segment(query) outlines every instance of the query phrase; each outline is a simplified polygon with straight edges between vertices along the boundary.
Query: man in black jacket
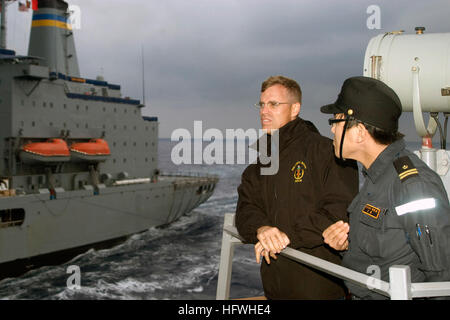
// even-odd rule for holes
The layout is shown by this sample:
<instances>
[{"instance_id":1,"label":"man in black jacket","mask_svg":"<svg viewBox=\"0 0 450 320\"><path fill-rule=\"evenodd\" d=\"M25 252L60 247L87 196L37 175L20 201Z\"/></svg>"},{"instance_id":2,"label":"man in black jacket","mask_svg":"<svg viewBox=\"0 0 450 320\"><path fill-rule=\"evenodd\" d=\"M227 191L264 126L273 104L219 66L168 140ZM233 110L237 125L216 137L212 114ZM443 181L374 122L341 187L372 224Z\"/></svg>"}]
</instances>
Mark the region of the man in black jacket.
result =
<instances>
[{"instance_id":1,"label":"man in black jacket","mask_svg":"<svg viewBox=\"0 0 450 320\"><path fill-rule=\"evenodd\" d=\"M268 78L262 85L259 107L262 127L270 135L278 128L279 140L278 156L279 162L278 173L271 175L260 174L263 166L260 161L247 167L242 176L242 182L238 189L239 196L236 215L236 225L239 232L249 244L253 242L257 261L263 256L265 261L261 266L261 273L265 295L268 299L337 299L343 297L345 293L342 283L334 278L277 254L287 246L339 264L341 259L334 251L323 243L322 233L328 226L340 220L347 221L346 208L358 191L358 178L356 166L338 162L333 153L332 141L320 135L315 127L309 122L298 117L301 105L301 89L294 80L280 76Z\"/></svg>"}]
</instances>

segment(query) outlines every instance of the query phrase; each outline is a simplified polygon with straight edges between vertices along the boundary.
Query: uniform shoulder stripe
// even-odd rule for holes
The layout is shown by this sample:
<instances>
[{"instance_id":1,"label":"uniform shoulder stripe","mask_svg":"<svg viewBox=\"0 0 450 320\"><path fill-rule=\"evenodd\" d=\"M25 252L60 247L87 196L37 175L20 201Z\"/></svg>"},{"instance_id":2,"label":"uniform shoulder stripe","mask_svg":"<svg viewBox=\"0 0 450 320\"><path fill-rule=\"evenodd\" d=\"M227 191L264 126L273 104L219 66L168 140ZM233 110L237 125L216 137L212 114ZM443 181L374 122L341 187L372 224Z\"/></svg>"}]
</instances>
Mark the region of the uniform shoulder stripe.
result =
<instances>
[{"instance_id":1,"label":"uniform shoulder stripe","mask_svg":"<svg viewBox=\"0 0 450 320\"><path fill-rule=\"evenodd\" d=\"M401 181L403 182L410 178L418 175L419 173L417 169L413 164L411 160L408 156L404 156L397 159L393 162L393 164L396 170Z\"/></svg>"}]
</instances>

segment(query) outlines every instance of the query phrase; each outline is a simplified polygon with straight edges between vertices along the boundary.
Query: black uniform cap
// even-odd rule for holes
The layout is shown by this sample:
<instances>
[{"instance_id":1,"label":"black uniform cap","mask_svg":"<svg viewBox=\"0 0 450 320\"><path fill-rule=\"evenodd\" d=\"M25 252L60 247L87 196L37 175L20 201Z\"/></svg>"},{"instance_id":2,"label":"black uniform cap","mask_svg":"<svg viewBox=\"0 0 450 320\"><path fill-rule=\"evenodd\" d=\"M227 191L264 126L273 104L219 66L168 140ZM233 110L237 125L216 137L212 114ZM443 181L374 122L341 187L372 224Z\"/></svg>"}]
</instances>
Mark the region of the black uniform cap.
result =
<instances>
[{"instance_id":1,"label":"black uniform cap","mask_svg":"<svg viewBox=\"0 0 450 320\"><path fill-rule=\"evenodd\" d=\"M402 112L402 108L400 100L395 92L383 82L373 78L359 76L349 78L344 81L342 88L335 103L327 105L321 107L321 112L331 114L341 113L388 132L395 133L398 129L398 120Z\"/></svg>"}]
</instances>

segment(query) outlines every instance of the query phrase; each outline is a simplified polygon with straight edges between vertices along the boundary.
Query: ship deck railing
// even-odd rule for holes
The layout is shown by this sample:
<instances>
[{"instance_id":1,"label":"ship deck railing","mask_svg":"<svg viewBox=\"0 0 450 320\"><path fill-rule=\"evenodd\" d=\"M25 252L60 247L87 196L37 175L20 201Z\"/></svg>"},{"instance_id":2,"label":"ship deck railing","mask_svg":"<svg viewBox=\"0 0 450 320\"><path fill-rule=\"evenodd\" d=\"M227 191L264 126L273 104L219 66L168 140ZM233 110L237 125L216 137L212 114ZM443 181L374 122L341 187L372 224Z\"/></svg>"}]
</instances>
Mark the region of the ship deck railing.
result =
<instances>
[{"instance_id":1,"label":"ship deck railing","mask_svg":"<svg viewBox=\"0 0 450 320\"><path fill-rule=\"evenodd\" d=\"M160 171L159 176L168 177L191 177L210 178L219 178L219 176L215 174L205 173L198 172L194 172L188 171L184 172L175 171L177 172L164 171Z\"/></svg>"},{"instance_id":2,"label":"ship deck railing","mask_svg":"<svg viewBox=\"0 0 450 320\"><path fill-rule=\"evenodd\" d=\"M411 300L415 298L450 296L450 282L431 282L411 283L411 276L410 267L402 265L394 265L389 268L389 282L377 279L376 277L361 273L330 262L291 248L287 247L280 254L288 258L329 274L333 276L363 287L367 288L393 300ZM221 300L228 300L230 296L230 290L232 270L232 264L235 246L244 243L235 226L235 214L230 213L225 214L224 221L222 243L220 259L218 281L216 299Z\"/></svg>"}]
</instances>

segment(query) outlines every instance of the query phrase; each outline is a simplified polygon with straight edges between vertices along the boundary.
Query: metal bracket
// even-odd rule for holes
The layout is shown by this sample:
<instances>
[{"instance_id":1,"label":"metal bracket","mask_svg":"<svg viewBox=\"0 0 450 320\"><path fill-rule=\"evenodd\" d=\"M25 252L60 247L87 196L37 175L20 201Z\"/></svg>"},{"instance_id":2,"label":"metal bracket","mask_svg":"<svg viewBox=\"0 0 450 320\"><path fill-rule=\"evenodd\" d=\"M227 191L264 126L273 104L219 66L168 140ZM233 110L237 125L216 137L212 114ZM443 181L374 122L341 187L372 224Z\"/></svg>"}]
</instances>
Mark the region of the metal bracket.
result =
<instances>
[{"instance_id":1,"label":"metal bracket","mask_svg":"<svg viewBox=\"0 0 450 320\"><path fill-rule=\"evenodd\" d=\"M450 160L447 152L448 151L440 149L442 150L437 150L436 155L436 172L441 176L446 176L450 168Z\"/></svg>"},{"instance_id":2,"label":"metal bracket","mask_svg":"<svg viewBox=\"0 0 450 320\"><path fill-rule=\"evenodd\" d=\"M382 56L371 56L371 77L376 79L381 80L381 70L382 60Z\"/></svg>"},{"instance_id":3,"label":"metal bracket","mask_svg":"<svg viewBox=\"0 0 450 320\"><path fill-rule=\"evenodd\" d=\"M441 88L441 95L444 96L450 96L450 87L444 87L446 88Z\"/></svg>"},{"instance_id":4,"label":"metal bracket","mask_svg":"<svg viewBox=\"0 0 450 320\"><path fill-rule=\"evenodd\" d=\"M419 74L420 68L417 66L413 66L411 70L412 72L412 79L413 109L413 116L417 134L421 137L433 137L435 133L437 128L437 123L431 116L429 120L428 127L425 127L422 111L420 95L419 78Z\"/></svg>"}]
</instances>

